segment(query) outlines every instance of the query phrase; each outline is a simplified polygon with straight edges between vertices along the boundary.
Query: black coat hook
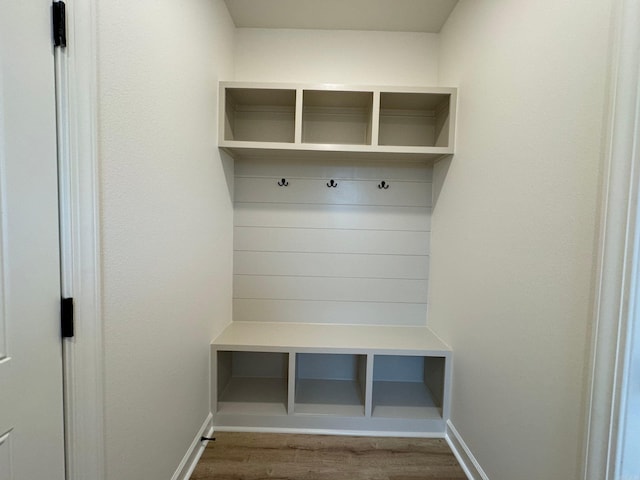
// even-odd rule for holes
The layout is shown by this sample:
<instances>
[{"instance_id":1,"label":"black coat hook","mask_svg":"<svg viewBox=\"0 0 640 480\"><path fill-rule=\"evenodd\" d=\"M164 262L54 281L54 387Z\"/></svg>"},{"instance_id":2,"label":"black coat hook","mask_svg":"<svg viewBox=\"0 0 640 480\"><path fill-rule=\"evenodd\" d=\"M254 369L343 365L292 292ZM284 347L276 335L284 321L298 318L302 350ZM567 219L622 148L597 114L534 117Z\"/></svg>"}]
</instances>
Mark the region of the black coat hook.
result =
<instances>
[{"instance_id":1,"label":"black coat hook","mask_svg":"<svg viewBox=\"0 0 640 480\"><path fill-rule=\"evenodd\" d=\"M389 184L384 181L382 181L378 186L379 189L387 189L389 188Z\"/></svg>"},{"instance_id":2,"label":"black coat hook","mask_svg":"<svg viewBox=\"0 0 640 480\"><path fill-rule=\"evenodd\" d=\"M283 186L287 186L289 185L289 181L288 183L285 178L282 178L281 181L278 182L278 185L282 187Z\"/></svg>"},{"instance_id":3,"label":"black coat hook","mask_svg":"<svg viewBox=\"0 0 640 480\"><path fill-rule=\"evenodd\" d=\"M327 187L333 188L337 187L338 184L332 179L331 179L329 183L325 184L327 185Z\"/></svg>"}]
</instances>

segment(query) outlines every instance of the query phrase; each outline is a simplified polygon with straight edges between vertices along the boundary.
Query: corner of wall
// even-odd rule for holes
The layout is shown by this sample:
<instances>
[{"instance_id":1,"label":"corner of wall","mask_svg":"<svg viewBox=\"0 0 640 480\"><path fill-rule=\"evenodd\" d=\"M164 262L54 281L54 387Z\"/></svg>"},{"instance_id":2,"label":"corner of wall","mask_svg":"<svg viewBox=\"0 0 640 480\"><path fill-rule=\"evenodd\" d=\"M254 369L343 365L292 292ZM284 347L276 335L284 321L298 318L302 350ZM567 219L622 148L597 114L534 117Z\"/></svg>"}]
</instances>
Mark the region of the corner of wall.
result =
<instances>
[{"instance_id":1,"label":"corner of wall","mask_svg":"<svg viewBox=\"0 0 640 480\"><path fill-rule=\"evenodd\" d=\"M469 480L490 480L488 476L484 471L475 457L459 433L450 420L447 420L445 438L447 442L459 463L465 474Z\"/></svg>"},{"instance_id":2,"label":"corner of wall","mask_svg":"<svg viewBox=\"0 0 640 480\"><path fill-rule=\"evenodd\" d=\"M203 441L201 437L209 437L213 434L214 428L212 424L212 415L210 412L196 435L175 472L171 480L189 480L194 470L208 443L208 441Z\"/></svg>"}]
</instances>

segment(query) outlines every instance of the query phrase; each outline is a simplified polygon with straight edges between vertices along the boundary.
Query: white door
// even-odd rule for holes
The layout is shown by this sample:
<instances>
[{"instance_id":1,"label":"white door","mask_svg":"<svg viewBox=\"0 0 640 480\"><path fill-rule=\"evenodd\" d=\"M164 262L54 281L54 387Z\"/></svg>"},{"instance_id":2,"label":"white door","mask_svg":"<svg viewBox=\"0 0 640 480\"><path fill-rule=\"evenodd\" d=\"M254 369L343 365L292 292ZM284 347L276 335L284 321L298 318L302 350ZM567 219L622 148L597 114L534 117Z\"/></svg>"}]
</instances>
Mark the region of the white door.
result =
<instances>
[{"instance_id":1,"label":"white door","mask_svg":"<svg viewBox=\"0 0 640 480\"><path fill-rule=\"evenodd\" d=\"M60 299L55 98L50 0L0 0L0 331L0 480L64 480L63 402L62 395L62 360L59 317Z\"/></svg>"}]
</instances>

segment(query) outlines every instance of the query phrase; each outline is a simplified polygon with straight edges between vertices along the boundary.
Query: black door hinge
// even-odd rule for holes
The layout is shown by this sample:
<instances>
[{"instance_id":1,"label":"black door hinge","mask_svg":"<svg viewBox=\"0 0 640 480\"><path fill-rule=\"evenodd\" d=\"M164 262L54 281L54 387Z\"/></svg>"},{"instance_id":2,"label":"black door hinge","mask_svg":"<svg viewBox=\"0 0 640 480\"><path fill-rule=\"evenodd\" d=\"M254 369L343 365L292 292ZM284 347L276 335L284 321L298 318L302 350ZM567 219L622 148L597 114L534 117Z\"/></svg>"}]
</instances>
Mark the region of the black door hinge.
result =
<instances>
[{"instance_id":1,"label":"black door hinge","mask_svg":"<svg viewBox=\"0 0 640 480\"><path fill-rule=\"evenodd\" d=\"M74 337L74 307L73 298L61 298L61 336L64 338L69 338Z\"/></svg>"},{"instance_id":2,"label":"black door hinge","mask_svg":"<svg viewBox=\"0 0 640 480\"><path fill-rule=\"evenodd\" d=\"M66 13L65 11L66 7L64 2L60 1L55 1L52 5L53 42L55 47L66 47Z\"/></svg>"}]
</instances>

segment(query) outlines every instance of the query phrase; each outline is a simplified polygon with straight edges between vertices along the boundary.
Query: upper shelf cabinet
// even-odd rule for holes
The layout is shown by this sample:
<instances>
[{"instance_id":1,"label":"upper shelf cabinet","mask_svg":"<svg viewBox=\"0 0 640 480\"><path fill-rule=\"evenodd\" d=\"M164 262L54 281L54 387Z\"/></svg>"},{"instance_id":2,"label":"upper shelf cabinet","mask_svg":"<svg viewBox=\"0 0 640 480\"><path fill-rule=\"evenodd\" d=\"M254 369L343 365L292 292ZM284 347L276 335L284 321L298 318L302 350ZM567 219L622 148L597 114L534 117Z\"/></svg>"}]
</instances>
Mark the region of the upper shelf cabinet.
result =
<instances>
[{"instance_id":1,"label":"upper shelf cabinet","mask_svg":"<svg viewBox=\"0 0 640 480\"><path fill-rule=\"evenodd\" d=\"M299 158L312 155L336 155L360 158L375 158L431 161L454 153L454 135L457 92L455 88L428 88L379 87L362 88L328 85L263 84L240 82L220 82L220 117L219 146L237 157L260 154L295 155Z\"/></svg>"}]
</instances>

